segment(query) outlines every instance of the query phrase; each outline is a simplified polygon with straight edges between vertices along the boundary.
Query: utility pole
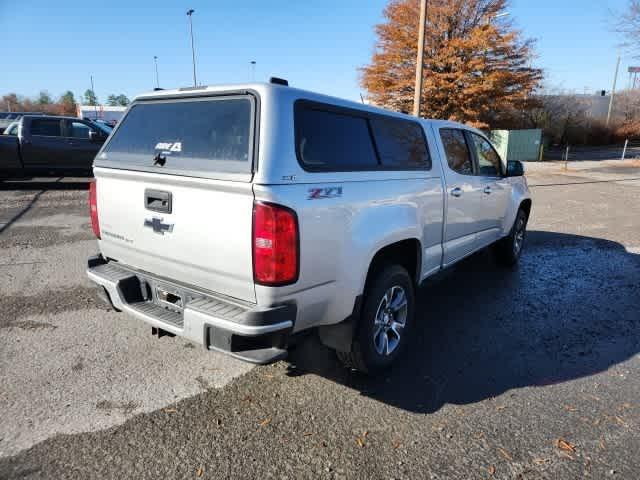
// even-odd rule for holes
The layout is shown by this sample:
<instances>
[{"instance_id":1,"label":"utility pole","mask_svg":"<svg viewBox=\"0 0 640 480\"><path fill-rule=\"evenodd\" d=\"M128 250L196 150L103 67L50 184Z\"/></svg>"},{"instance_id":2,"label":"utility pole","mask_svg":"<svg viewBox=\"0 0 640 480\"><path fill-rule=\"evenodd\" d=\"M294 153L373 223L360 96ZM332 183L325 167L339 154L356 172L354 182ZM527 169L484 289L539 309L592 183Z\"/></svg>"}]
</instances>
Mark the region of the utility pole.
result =
<instances>
[{"instance_id":1,"label":"utility pole","mask_svg":"<svg viewBox=\"0 0 640 480\"><path fill-rule=\"evenodd\" d=\"M190 29L191 47L192 51L193 73L193 79L194 87L198 86L197 85L196 74L196 68L195 53L194 42L193 31L192 16L195 11L194 9L189 9L186 14L189 17Z\"/></svg>"},{"instance_id":2,"label":"utility pole","mask_svg":"<svg viewBox=\"0 0 640 480\"><path fill-rule=\"evenodd\" d=\"M158 57L156 56L154 56L155 71L156 87L156 88L160 88L159 85L158 65L157 61Z\"/></svg>"},{"instance_id":3,"label":"utility pole","mask_svg":"<svg viewBox=\"0 0 640 480\"><path fill-rule=\"evenodd\" d=\"M95 118L97 121L98 117L97 102L97 97L95 93L94 86L93 77L92 75L90 76L91 82L91 90L93 94L94 98L94 106Z\"/></svg>"},{"instance_id":4,"label":"utility pole","mask_svg":"<svg viewBox=\"0 0 640 480\"><path fill-rule=\"evenodd\" d=\"M426 24L427 12L427 6L428 0L421 0L421 1L418 48L416 67L413 115L419 117L420 115L420 110L422 93L423 77L423 71L424 49Z\"/></svg>"},{"instance_id":5,"label":"utility pole","mask_svg":"<svg viewBox=\"0 0 640 480\"><path fill-rule=\"evenodd\" d=\"M622 57L618 56L616 66L613 83L608 110L606 121L606 126L608 126L610 121L610 117L611 117L614 98L619 67L621 58Z\"/></svg>"}]
</instances>

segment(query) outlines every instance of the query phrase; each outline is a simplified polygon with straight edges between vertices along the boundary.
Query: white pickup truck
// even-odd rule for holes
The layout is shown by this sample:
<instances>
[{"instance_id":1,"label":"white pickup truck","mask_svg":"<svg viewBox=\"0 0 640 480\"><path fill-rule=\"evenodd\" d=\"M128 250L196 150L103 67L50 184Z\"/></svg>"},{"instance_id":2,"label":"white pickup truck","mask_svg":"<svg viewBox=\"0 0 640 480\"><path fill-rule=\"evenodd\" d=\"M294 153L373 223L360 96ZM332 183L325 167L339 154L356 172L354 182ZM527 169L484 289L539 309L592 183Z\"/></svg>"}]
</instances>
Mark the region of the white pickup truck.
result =
<instances>
[{"instance_id":1,"label":"white pickup truck","mask_svg":"<svg viewBox=\"0 0 640 480\"><path fill-rule=\"evenodd\" d=\"M522 251L531 200L521 162L504 162L482 132L458 123L417 118L289 87L285 82L188 88L153 92L137 97L96 157L90 193L90 214L101 254L89 259L87 272L112 306L152 325L154 333L183 336L211 350L222 351L251 362L267 363L284 357L292 335L313 328L349 367L373 373L390 365L409 344L416 319L416 288L424 279L491 244L500 263L515 265Z\"/></svg>"}]
</instances>

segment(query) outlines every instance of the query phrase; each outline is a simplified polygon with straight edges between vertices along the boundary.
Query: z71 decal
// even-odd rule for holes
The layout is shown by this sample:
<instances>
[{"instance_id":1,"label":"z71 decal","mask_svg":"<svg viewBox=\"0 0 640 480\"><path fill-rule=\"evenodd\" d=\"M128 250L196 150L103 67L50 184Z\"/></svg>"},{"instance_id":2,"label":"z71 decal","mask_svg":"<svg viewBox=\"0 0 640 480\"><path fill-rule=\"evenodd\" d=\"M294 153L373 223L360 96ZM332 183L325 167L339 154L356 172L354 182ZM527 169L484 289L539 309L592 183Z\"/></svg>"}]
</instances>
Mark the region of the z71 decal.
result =
<instances>
[{"instance_id":1,"label":"z71 decal","mask_svg":"<svg viewBox=\"0 0 640 480\"><path fill-rule=\"evenodd\" d=\"M308 189L308 193L307 200L324 199L342 197L342 187L321 187L319 188L312 188Z\"/></svg>"}]
</instances>

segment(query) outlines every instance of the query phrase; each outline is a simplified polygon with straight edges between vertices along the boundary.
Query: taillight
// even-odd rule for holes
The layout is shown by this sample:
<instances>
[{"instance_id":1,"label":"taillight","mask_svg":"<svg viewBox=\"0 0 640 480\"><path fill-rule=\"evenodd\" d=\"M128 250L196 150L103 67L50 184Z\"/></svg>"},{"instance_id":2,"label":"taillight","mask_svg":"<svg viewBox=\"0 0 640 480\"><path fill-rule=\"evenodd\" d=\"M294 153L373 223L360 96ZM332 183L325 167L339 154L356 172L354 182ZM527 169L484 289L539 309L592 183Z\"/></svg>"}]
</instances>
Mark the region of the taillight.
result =
<instances>
[{"instance_id":1,"label":"taillight","mask_svg":"<svg viewBox=\"0 0 640 480\"><path fill-rule=\"evenodd\" d=\"M293 283L297 281L299 269L299 236L297 216L291 209L278 205L256 202L254 206L253 217L253 258L254 280L257 284L275 286Z\"/></svg>"},{"instance_id":2,"label":"taillight","mask_svg":"<svg viewBox=\"0 0 640 480\"><path fill-rule=\"evenodd\" d=\"M100 230L98 216L97 193L96 188L96 181L92 180L89 184L89 206L92 229L96 237L100 240Z\"/></svg>"}]
</instances>

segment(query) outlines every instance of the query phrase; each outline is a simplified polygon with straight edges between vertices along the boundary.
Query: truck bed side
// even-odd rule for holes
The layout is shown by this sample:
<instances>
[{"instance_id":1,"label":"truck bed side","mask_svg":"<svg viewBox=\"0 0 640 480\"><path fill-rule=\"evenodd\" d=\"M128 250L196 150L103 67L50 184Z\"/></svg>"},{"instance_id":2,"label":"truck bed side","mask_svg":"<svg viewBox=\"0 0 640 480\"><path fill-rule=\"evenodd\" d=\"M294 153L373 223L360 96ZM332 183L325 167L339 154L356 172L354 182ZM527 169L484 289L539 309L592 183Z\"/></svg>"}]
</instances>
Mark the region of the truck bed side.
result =
<instances>
[{"instance_id":1,"label":"truck bed side","mask_svg":"<svg viewBox=\"0 0 640 480\"><path fill-rule=\"evenodd\" d=\"M23 167L20 152L20 141L17 136L7 135L0 135L0 170L19 170Z\"/></svg>"}]
</instances>

